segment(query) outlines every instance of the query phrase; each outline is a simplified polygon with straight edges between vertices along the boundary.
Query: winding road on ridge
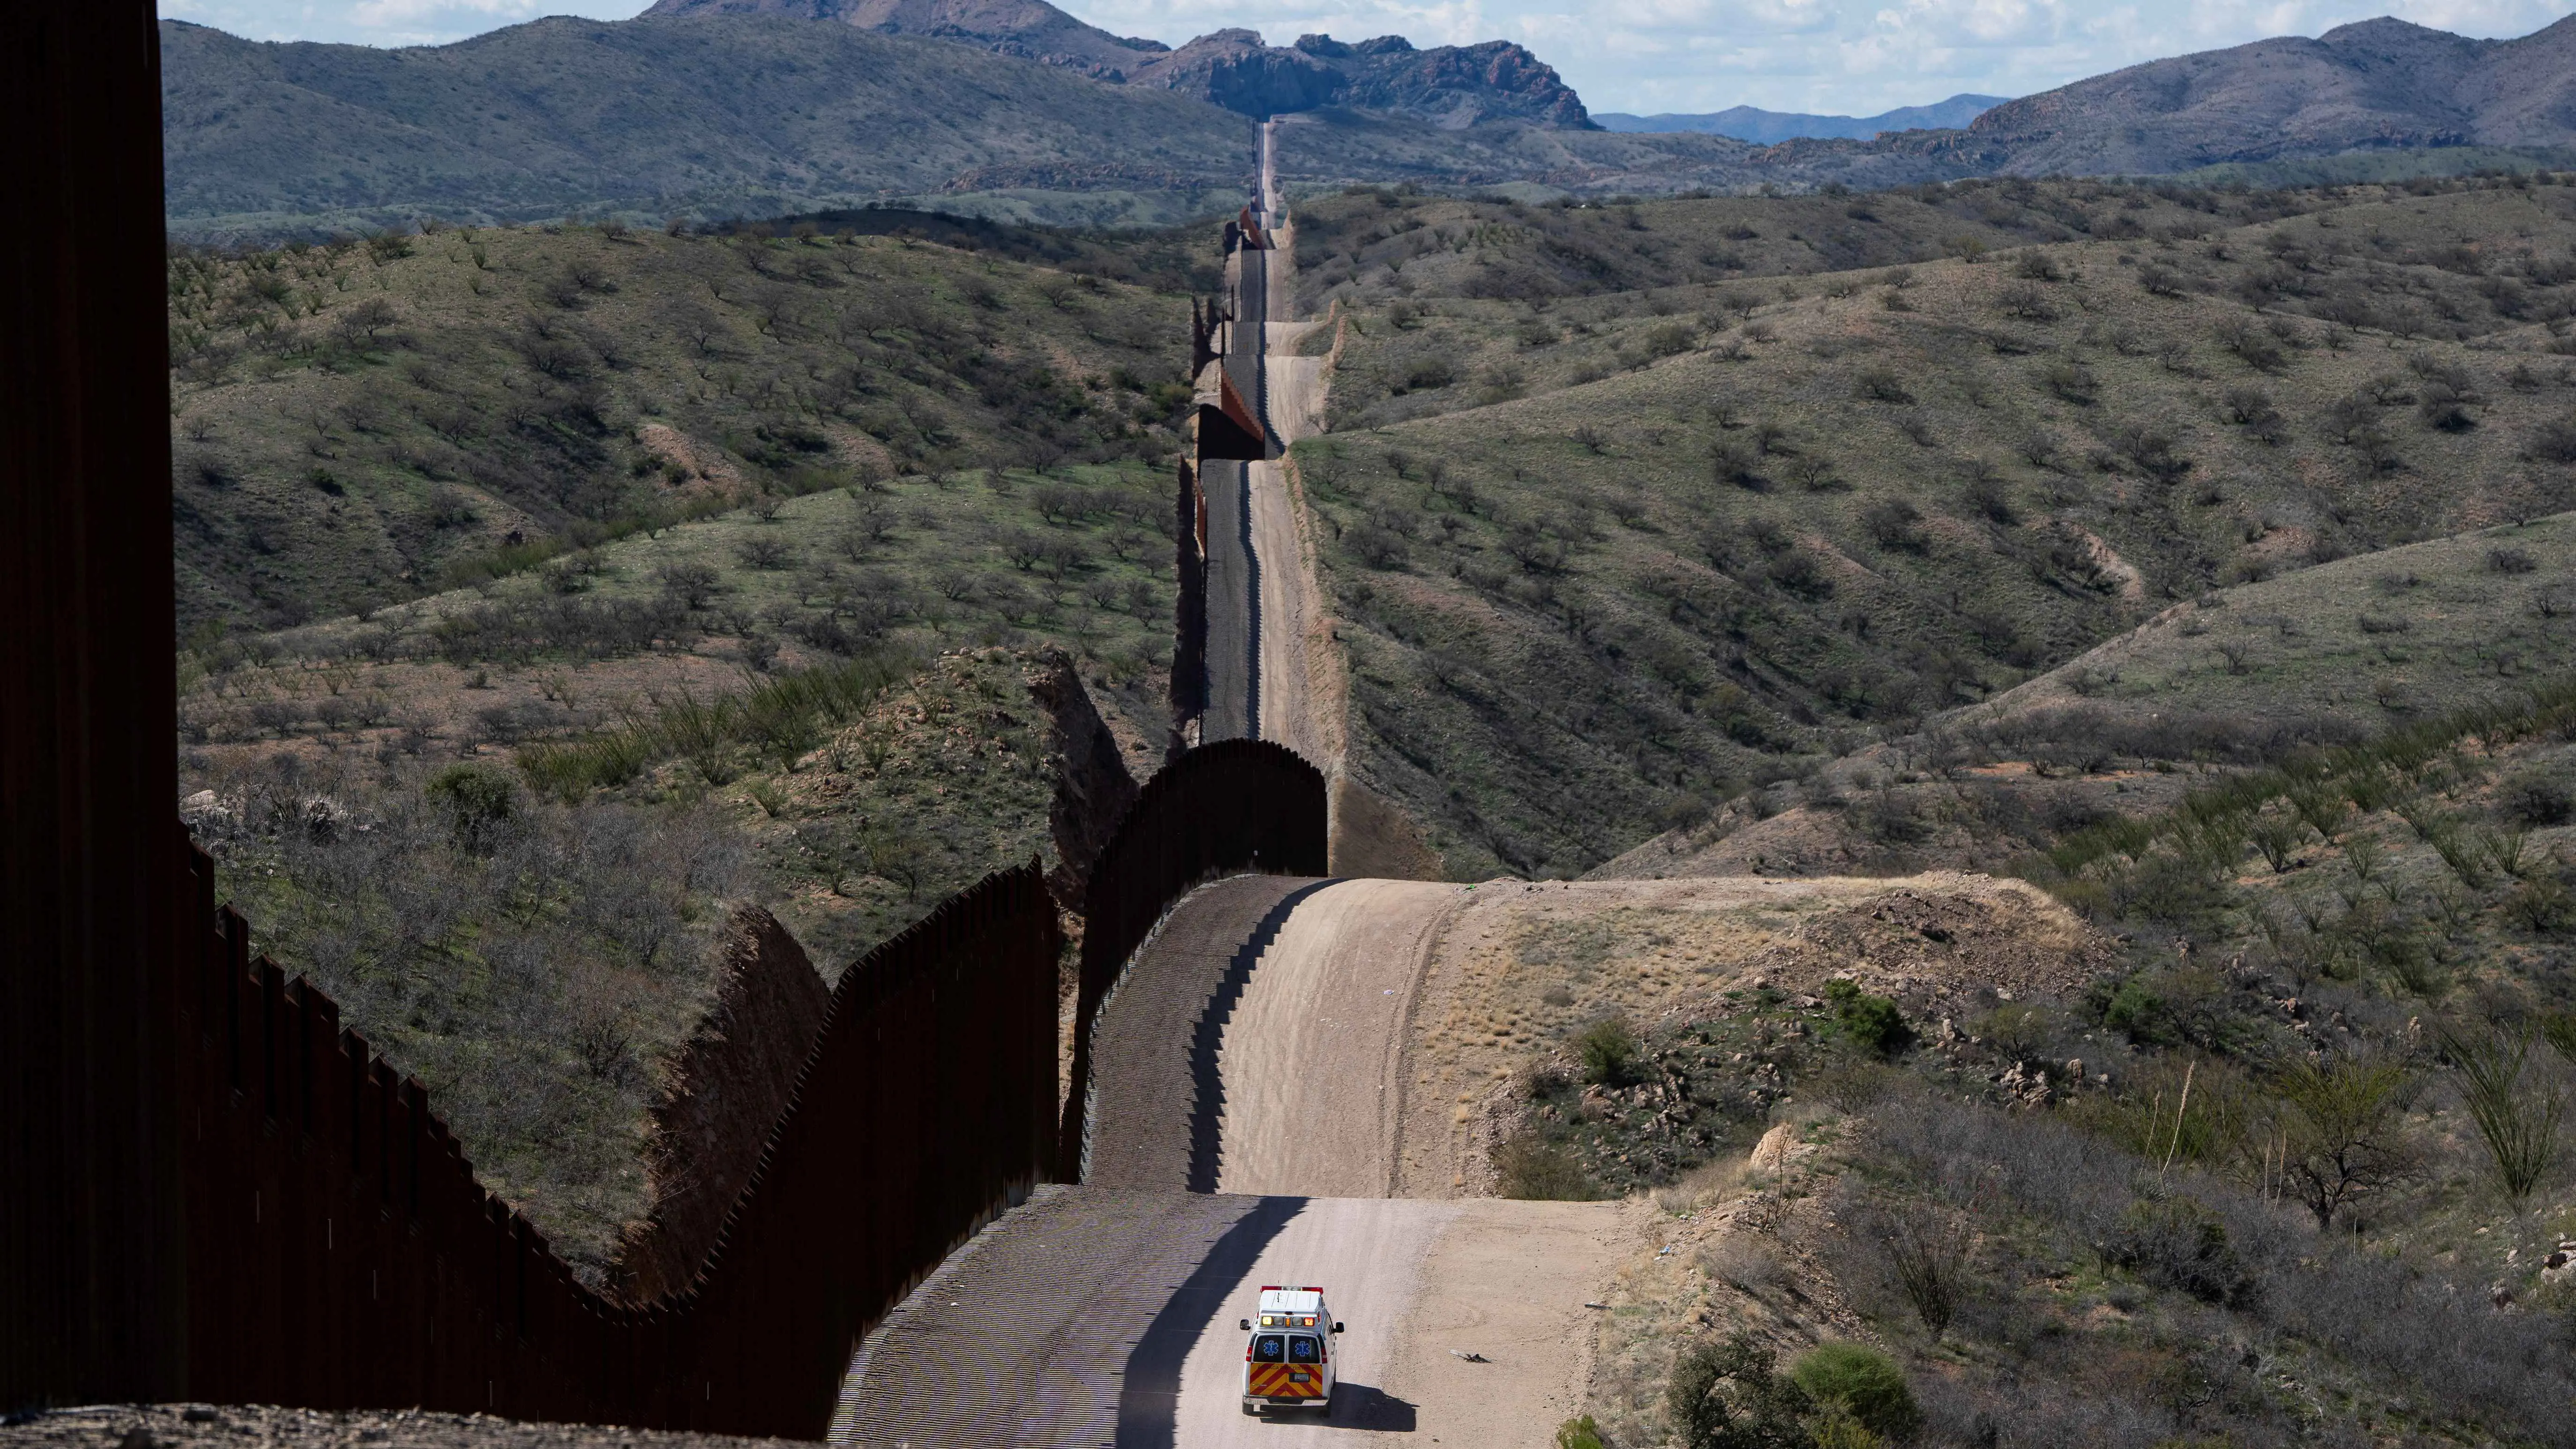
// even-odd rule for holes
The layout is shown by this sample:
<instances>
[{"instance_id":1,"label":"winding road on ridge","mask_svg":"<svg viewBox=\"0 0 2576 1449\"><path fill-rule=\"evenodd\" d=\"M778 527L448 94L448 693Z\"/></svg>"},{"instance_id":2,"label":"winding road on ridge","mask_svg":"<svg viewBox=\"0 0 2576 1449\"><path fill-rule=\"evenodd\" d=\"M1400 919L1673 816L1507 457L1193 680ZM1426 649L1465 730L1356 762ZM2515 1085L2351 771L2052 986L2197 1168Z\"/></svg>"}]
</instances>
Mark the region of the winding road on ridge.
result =
<instances>
[{"instance_id":1,"label":"winding road on ridge","mask_svg":"<svg viewBox=\"0 0 2576 1449\"><path fill-rule=\"evenodd\" d=\"M1640 1211L1621 1203L1546 1203L1458 1197L1447 1143L1407 1140L1412 1023L1438 946L1475 888L1434 882L1243 877L1207 884L1176 904L1103 1006L1094 1036L1096 1074L1082 1184L1044 1187L952 1255L865 1343L846 1376L833 1443L875 1446L1222 1446L1392 1438L1471 1446L1545 1445L1584 1399L1593 1336L1586 1301L1641 1237ZM1245 732L1280 741L1331 773L1340 735L1310 683L1331 644L1289 470L1277 459L1243 465L1255 626L1237 663L1211 656L1211 673L1251 672L1211 695L1246 701ZM1336 1343L1340 1382L1330 1413L1245 1416L1239 1403L1244 1317L1262 1283L1321 1284L1348 1331ZM1268 425L1281 445L1320 429L1325 359L1295 355L1314 323L1289 320L1294 231L1278 207L1270 155L1275 122L1263 125L1259 217L1278 247L1238 254L1263 272L1267 355L1255 358Z\"/></svg>"}]
</instances>

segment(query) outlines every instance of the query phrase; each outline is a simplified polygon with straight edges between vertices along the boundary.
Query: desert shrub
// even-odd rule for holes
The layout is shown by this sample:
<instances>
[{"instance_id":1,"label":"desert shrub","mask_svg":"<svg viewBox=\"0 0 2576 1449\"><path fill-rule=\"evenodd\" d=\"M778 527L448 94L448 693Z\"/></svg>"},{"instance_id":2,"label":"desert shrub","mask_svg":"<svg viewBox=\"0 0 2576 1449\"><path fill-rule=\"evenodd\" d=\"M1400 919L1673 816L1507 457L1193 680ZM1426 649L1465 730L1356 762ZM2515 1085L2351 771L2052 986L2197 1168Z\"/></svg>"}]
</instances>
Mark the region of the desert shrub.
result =
<instances>
[{"instance_id":1,"label":"desert shrub","mask_svg":"<svg viewBox=\"0 0 2576 1449\"><path fill-rule=\"evenodd\" d=\"M2501 794L2500 804L2509 816L2527 826L2544 827L2563 825L2576 816L2576 796L2561 782L2544 774L2527 773L2508 780Z\"/></svg>"},{"instance_id":2,"label":"desert shrub","mask_svg":"<svg viewBox=\"0 0 2576 1449\"><path fill-rule=\"evenodd\" d=\"M475 854L489 853L502 829L519 811L518 789L508 776L494 768L460 763L437 772L423 787L424 796L445 813L457 846Z\"/></svg>"},{"instance_id":3,"label":"desert shrub","mask_svg":"<svg viewBox=\"0 0 2576 1449\"><path fill-rule=\"evenodd\" d=\"M1641 1066L1639 1043L1625 1022L1616 1018L1607 1018L1594 1023L1577 1036L1573 1044L1586 1081L1610 1087L1623 1086L1634 1080Z\"/></svg>"},{"instance_id":4,"label":"desert shrub","mask_svg":"<svg viewBox=\"0 0 2576 1449\"><path fill-rule=\"evenodd\" d=\"M1804 1449L1810 1439L1799 1420L1815 1406L1805 1390L1792 1378L1776 1373L1774 1352L1749 1333L1739 1332L1722 1341L1700 1341L1685 1347L1677 1357L1667 1386L1666 1405L1669 1422L1684 1449Z\"/></svg>"},{"instance_id":5,"label":"desert shrub","mask_svg":"<svg viewBox=\"0 0 2576 1449\"><path fill-rule=\"evenodd\" d=\"M793 549L786 540L764 536L754 536L743 540L737 547L738 557L749 567L760 570L774 570L786 567L793 555Z\"/></svg>"},{"instance_id":6,"label":"desert shrub","mask_svg":"<svg viewBox=\"0 0 2576 1449\"><path fill-rule=\"evenodd\" d=\"M1879 1449L1887 1440L1856 1418L1838 1403L1823 1405L1802 1424L1814 1449Z\"/></svg>"},{"instance_id":7,"label":"desert shrub","mask_svg":"<svg viewBox=\"0 0 2576 1449\"><path fill-rule=\"evenodd\" d=\"M2418 404L2418 416L2425 426L2444 432L2465 432L2475 427L2476 422L2468 407L2471 399L2446 382L2432 380L2423 387Z\"/></svg>"},{"instance_id":8,"label":"desert shrub","mask_svg":"<svg viewBox=\"0 0 2576 1449\"><path fill-rule=\"evenodd\" d=\"M2100 384L2097 375L2086 364L2071 360L2058 360L2042 369L2041 382L2050 393L2063 401L2079 406L2089 406L2097 399Z\"/></svg>"},{"instance_id":9,"label":"desert shrub","mask_svg":"<svg viewBox=\"0 0 2576 1449\"><path fill-rule=\"evenodd\" d=\"M1887 1438L1900 1438L1912 1432L1922 1417L1902 1371L1884 1354L1861 1343L1839 1342L1822 1344L1801 1356L1792 1366L1788 1377L1817 1405L1839 1405L1865 1427Z\"/></svg>"},{"instance_id":10,"label":"desert shrub","mask_svg":"<svg viewBox=\"0 0 2576 1449\"><path fill-rule=\"evenodd\" d=\"M2244 1074L2219 1057L2179 1061L2167 1055L2125 1075L2117 1092L2081 1095L2066 1106L2068 1119L2164 1170L2177 1166L2228 1169L2247 1155L2266 1101Z\"/></svg>"},{"instance_id":11,"label":"desert shrub","mask_svg":"<svg viewBox=\"0 0 2576 1449\"><path fill-rule=\"evenodd\" d=\"M2056 320L2060 312L2044 291L2026 282L2013 282L2004 286L1997 292L1997 307L2007 315L2027 320L2043 322Z\"/></svg>"},{"instance_id":12,"label":"desert shrub","mask_svg":"<svg viewBox=\"0 0 2576 1449\"><path fill-rule=\"evenodd\" d=\"M2459 1074L2462 1099L2486 1147L2498 1184L2517 1205L2530 1196L2555 1161L2565 1097L2557 1082L2529 1083L2527 1070L2532 1034L2500 1031L2445 1031L2440 1035L2444 1051Z\"/></svg>"},{"instance_id":13,"label":"desert shrub","mask_svg":"<svg viewBox=\"0 0 2576 1449\"><path fill-rule=\"evenodd\" d=\"M2022 279L2053 282L2063 280L2064 274L2055 255L2043 250L2032 249L2019 254L2014 265L2014 275Z\"/></svg>"},{"instance_id":14,"label":"desert shrub","mask_svg":"<svg viewBox=\"0 0 2576 1449\"><path fill-rule=\"evenodd\" d=\"M2011 1061L2027 1060L2042 1046L2048 1034L2049 1018L2041 1009L2026 1003L2006 1003L1968 1023L1971 1034L1984 1040L2002 1057Z\"/></svg>"},{"instance_id":15,"label":"desert shrub","mask_svg":"<svg viewBox=\"0 0 2576 1449\"><path fill-rule=\"evenodd\" d=\"M2248 384L2240 384L2227 388L2222 395L2220 407L2226 421L2241 426L2252 426L2261 421L2279 419L2280 413L2269 394L2262 388Z\"/></svg>"},{"instance_id":16,"label":"desert shrub","mask_svg":"<svg viewBox=\"0 0 2576 1449\"><path fill-rule=\"evenodd\" d=\"M2003 481L1998 477L1987 475L1969 478L1963 492L1963 502L1970 512L2000 526L2011 527L2020 523L2020 516Z\"/></svg>"},{"instance_id":17,"label":"desert shrub","mask_svg":"<svg viewBox=\"0 0 2576 1449\"><path fill-rule=\"evenodd\" d=\"M1673 356L1691 350L1697 340L1693 330L1687 323L1673 322L1660 325L1647 332L1642 341L1648 356L1657 357Z\"/></svg>"},{"instance_id":18,"label":"desert shrub","mask_svg":"<svg viewBox=\"0 0 2576 1449\"><path fill-rule=\"evenodd\" d=\"M1974 1239L1973 1227L1965 1214L1925 1204L1889 1216L1881 1234L1900 1290L1936 1341L1945 1333L1966 1293Z\"/></svg>"},{"instance_id":19,"label":"desert shrub","mask_svg":"<svg viewBox=\"0 0 2576 1449\"><path fill-rule=\"evenodd\" d=\"M2278 372L2286 366L2286 356L2277 339L2254 326L2245 318L2231 316L2220 321L2214 329L2220 344L2250 366L2264 372Z\"/></svg>"},{"instance_id":20,"label":"desert shrub","mask_svg":"<svg viewBox=\"0 0 2576 1449\"><path fill-rule=\"evenodd\" d=\"M1864 368L1855 378L1856 393L1864 399L1909 404L1914 401L1913 394L1905 387L1903 378L1894 370L1886 367Z\"/></svg>"},{"instance_id":21,"label":"desert shrub","mask_svg":"<svg viewBox=\"0 0 2576 1449\"><path fill-rule=\"evenodd\" d=\"M2410 1171L2415 1159L2399 1108L2399 1097L2410 1075L2401 1064L2346 1055L2322 1062L2294 1061L2275 1087L2282 1102L2282 1167L2292 1189L2324 1231L2343 1210L2394 1185Z\"/></svg>"},{"instance_id":22,"label":"desert shrub","mask_svg":"<svg viewBox=\"0 0 2576 1449\"><path fill-rule=\"evenodd\" d=\"M1929 540L1921 527L1922 515L1914 505L1904 499L1889 499L1870 506L1860 515L1863 528L1881 549L1921 554L1928 550Z\"/></svg>"},{"instance_id":23,"label":"desert shrub","mask_svg":"<svg viewBox=\"0 0 2576 1449\"><path fill-rule=\"evenodd\" d=\"M1352 529L1346 536L1351 548L1370 569L1388 571L1401 569L1410 557L1406 539L1391 528L1372 522Z\"/></svg>"},{"instance_id":24,"label":"desert shrub","mask_svg":"<svg viewBox=\"0 0 2576 1449\"><path fill-rule=\"evenodd\" d=\"M2537 1025L2538 1034L2545 1040L2571 1065L2576 1065L2576 1012L2562 1010L2543 1013Z\"/></svg>"},{"instance_id":25,"label":"desert shrub","mask_svg":"<svg viewBox=\"0 0 2576 1449\"><path fill-rule=\"evenodd\" d=\"M2246 1268L2230 1244L2224 1222L2196 1200L2179 1197L2141 1201L2124 1213L2102 1250L2104 1260L2158 1286L2176 1289L2208 1303L2241 1308L2259 1292L2259 1280Z\"/></svg>"},{"instance_id":26,"label":"desert shrub","mask_svg":"<svg viewBox=\"0 0 2576 1449\"><path fill-rule=\"evenodd\" d=\"M1557 1429L1554 1441L1555 1449L1606 1449L1606 1445L1594 1417L1585 1415L1563 1421Z\"/></svg>"},{"instance_id":27,"label":"desert shrub","mask_svg":"<svg viewBox=\"0 0 2576 1449\"><path fill-rule=\"evenodd\" d=\"M1506 1198L1526 1200L1587 1201L1598 1198L1600 1191L1570 1154L1534 1131L1525 1130L1504 1141L1493 1156L1499 1194Z\"/></svg>"},{"instance_id":28,"label":"desert shrub","mask_svg":"<svg viewBox=\"0 0 2576 1449\"><path fill-rule=\"evenodd\" d=\"M658 580L665 595L692 611L702 609L722 587L721 578L713 567L695 560L684 560L671 563L658 571Z\"/></svg>"},{"instance_id":29,"label":"desert shrub","mask_svg":"<svg viewBox=\"0 0 2576 1449\"><path fill-rule=\"evenodd\" d=\"M174 477L177 481L215 489L227 487L236 480L236 472L230 464L210 451L199 449L178 454L174 462Z\"/></svg>"},{"instance_id":30,"label":"desert shrub","mask_svg":"<svg viewBox=\"0 0 2576 1449\"><path fill-rule=\"evenodd\" d=\"M1731 439L1722 439L1711 446L1710 456L1713 476L1717 482L1757 491L1763 490L1768 484L1759 471L1759 454L1750 444Z\"/></svg>"},{"instance_id":31,"label":"desert shrub","mask_svg":"<svg viewBox=\"0 0 2576 1449\"><path fill-rule=\"evenodd\" d=\"M1435 356L1415 362L1406 372L1400 385L1393 390L1399 394L1412 391L1434 390L1450 386L1456 379L1455 367L1447 358Z\"/></svg>"},{"instance_id":32,"label":"desert shrub","mask_svg":"<svg viewBox=\"0 0 2576 1449\"><path fill-rule=\"evenodd\" d=\"M2315 782L2292 787L2286 794L2297 815L2325 841L2331 842L2342 829L2349 816L2349 799L2344 791L2328 782Z\"/></svg>"},{"instance_id":33,"label":"desert shrub","mask_svg":"<svg viewBox=\"0 0 2576 1449\"><path fill-rule=\"evenodd\" d=\"M2561 463L2576 462L2576 420L2554 419L2544 422L2535 429L2526 442L2524 455L2534 461Z\"/></svg>"},{"instance_id":34,"label":"desert shrub","mask_svg":"<svg viewBox=\"0 0 2576 1449\"><path fill-rule=\"evenodd\" d=\"M2223 987L2207 969L2174 968L2136 973L2120 981L2101 1002L2101 1023L2140 1045L2172 1046L2191 1043L2214 1047L2226 1042L2232 1023Z\"/></svg>"},{"instance_id":35,"label":"desert shrub","mask_svg":"<svg viewBox=\"0 0 2576 1449\"><path fill-rule=\"evenodd\" d=\"M2161 482L2170 483L2179 479L2193 467L2192 460L2178 452L2175 440L2170 433L2140 425L2128 425L2117 430L2112 441L2114 450L2145 473Z\"/></svg>"},{"instance_id":36,"label":"desert shrub","mask_svg":"<svg viewBox=\"0 0 2576 1449\"><path fill-rule=\"evenodd\" d=\"M2196 1173L2187 1178L2189 1194L2224 1223L2230 1245L2262 1291L2243 1312L2249 1327L2299 1336L2365 1372L2410 1382L2429 1408L2510 1440L2517 1434L2548 1444L2570 1442L2565 1405L2576 1388L2565 1357L2561 1326L2548 1315L2496 1313L2478 1282L2463 1282L2423 1256L2358 1250L2313 1236L2263 1196ZM2002 1111L1915 1092L1893 1093L1872 1111L1865 1138L1875 1162L1955 1202L1990 1193L1986 1214L2015 1213L2026 1228L2051 1232L2071 1250L2107 1241L2157 1167L2054 1114ZM2017 1440L2034 1443L2106 1443L2095 1434L2077 1432ZM2171 1431L2118 1438L2143 1447Z\"/></svg>"},{"instance_id":37,"label":"desert shrub","mask_svg":"<svg viewBox=\"0 0 2576 1449\"><path fill-rule=\"evenodd\" d=\"M1862 1049L1879 1054L1894 1054L1911 1039L1912 1032L1893 998L1864 993L1857 983L1847 978L1836 978L1826 983L1825 998L1840 1033Z\"/></svg>"}]
</instances>

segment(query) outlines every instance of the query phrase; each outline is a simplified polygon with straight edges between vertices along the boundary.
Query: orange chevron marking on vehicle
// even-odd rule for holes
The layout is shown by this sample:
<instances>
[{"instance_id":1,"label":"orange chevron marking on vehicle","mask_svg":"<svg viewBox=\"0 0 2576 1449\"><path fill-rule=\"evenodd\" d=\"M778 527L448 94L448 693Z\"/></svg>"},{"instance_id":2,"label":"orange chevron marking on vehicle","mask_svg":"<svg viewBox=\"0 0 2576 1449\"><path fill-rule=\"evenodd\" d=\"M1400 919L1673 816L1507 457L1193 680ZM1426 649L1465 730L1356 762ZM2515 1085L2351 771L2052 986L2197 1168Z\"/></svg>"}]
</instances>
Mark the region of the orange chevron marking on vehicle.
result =
<instances>
[{"instance_id":1,"label":"orange chevron marking on vehicle","mask_svg":"<svg viewBox=\"0 0 2576 1449\"><path fill-rule=\"evenodd\" d=\"M1249 1392L1256 1397L1283 1398L1320 1397L1321 1381L1320 1372L1295 1366L1277 1364L1253 1365Z\"/></svg>"}]
</instances>

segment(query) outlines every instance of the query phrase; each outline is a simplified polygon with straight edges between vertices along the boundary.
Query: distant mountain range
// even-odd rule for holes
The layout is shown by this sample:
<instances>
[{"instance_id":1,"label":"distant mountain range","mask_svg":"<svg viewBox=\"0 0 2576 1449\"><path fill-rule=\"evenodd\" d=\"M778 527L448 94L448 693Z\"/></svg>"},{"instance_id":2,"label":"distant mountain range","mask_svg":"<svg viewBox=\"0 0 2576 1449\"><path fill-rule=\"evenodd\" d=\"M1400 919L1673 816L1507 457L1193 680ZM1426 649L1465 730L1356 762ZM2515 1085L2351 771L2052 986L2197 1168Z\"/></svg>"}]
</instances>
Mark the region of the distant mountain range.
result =
<instances>
[{"instance_id":1,"label":"distant mountain range","mask_svg":"<svg viewBox=\"0 0 2576 1449\"><path fill-rule=\"evenodd\" d=\"M184 22L161 22L166 211L173 234L208 241L408 224L426 215L482 225L609 210L631 218L760 216L972 193L1006 216L1022 191L1051 198L1032 209L1049 221L1126 225L1164 222L1239 205L1250 173L1251 129L1242 117L1175 92L1104 85L1080 74L940 41L763 18L603 22L554 17L447 45L391 50L349 45L255 43Z\"/></svg>"},{"instance_id":2,"label":"distant mountain range","mask_svg":"<svg viewBox=\"0 0 2576 1449\"><path fill-rule=\"evenodd\" d=\"M2357 150L2452 146L2561 147L2576 143L2576 16L2522 38L2496 41L2471 39L2388 18L2341 26L2316 39L2289 37L2151 62L1996 106L1978 117L1969 130L1984 146L2008 155L2016 174L2170 173L2221 163L2316 157Z\"/></svg>"},{"instance_id":3,"label":"distant mountain range","mask_svg":"<svg viewBox=\"0 0 2576 1449\"><path fill-rule=\"evenodd\" d=\"M1867 140L1881 133L1921 129L1954 129L1968 126L1976 116L2008 98L1963 93L1930 105L1899 108L1868 117L1775 112L1742 105L1715 113L1638 116L1619 113L1595 113L1591 119L1603 129L1625 133L1681 133L1714 134L1766 145L1799 138L1841 138Z\"/></svg>"},{"instance_id":4,"label":"distant mountain range","mask_svg":"<svg viewBox=\"0 0 2576 1449\"><path fill-rule=\"evenodd\" d=\"M576 211L722 219L896 202L1005 219L1108 226L1156 224L1233 209L1251 176L1253 116L1285 115L1280 175L1292 187L1397 182L1544 197L1836 184L1863 189L1996 174L2168 174L2215 166L2241 173L2456 156L2462 165L2576 150L2576 18L2512 41L2477 41L2389 19L2154 62L1978 110L1963 128L1920 129L1988 102L1978 95L1857 120L1732 110L1711 117L1594 118L1550 67L1508 42L1418 50L1397 36L1349 44L1316 34L1277 48L1247 30L1218 31L1177 48L1108 34L1038 0L666 0L631 22L543 19L446 46L392 50L340 45L254 43L180 21L162 23L167 210L173 235L216 241L400 224L431 214L474 223L529 221Z\"/></svg>"},{"instance_id":5,"label":"distant mountain range","mask_svg":"<svg viewBox=\"0 0 2576 1449\"><path fill-rule=\"evenodd\" d=\"M876 32L957 41L1126 85L1174 90L1250 116L1263 117L1340 106L1414 114L1453 129L1491 120L1518 120L1541 126L1587 128L1592 125L1580 100L1551 69L1524 48L1506 41L1420 50L1398 35L1347 44L1322 34L1304 35L1292 47L1271 47L1252 29L1221 29L1175 49L1157 41L1114 36L1039 0L657 0L646 16L759 16L829 21Z\"/></svg>"}]
</instances>

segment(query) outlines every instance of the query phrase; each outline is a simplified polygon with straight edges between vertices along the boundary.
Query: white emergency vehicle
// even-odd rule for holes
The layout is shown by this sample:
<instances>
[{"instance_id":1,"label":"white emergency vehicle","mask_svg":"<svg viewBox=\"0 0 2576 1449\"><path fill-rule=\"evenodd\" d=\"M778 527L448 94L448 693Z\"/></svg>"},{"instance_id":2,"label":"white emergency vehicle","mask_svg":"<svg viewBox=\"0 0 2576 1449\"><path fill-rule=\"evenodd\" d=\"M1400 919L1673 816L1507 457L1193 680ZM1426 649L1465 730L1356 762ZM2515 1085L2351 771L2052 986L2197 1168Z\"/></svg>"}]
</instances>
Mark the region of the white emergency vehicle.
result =
<instances>
[{"instance_id":1,"label":"white emergency vehicle","mask_svg":"<svg viewBox=\"0 0 2576 1449\"><path fill-rule=\"evenodd\" d=\"M1264 1409L1319 1408L1329 1414L1336 1373L1332 1336L1343 1332L1344 1325L1333 1321L1324 1300L1324 1289L1316 1286L1293 1288L1265 1284L1259 1291L1257 1318L1239 1320L1239 1327L1248 1333L1242 1394L1242 1412L1255 1415Z\"/></svg>"}]
</instances>

